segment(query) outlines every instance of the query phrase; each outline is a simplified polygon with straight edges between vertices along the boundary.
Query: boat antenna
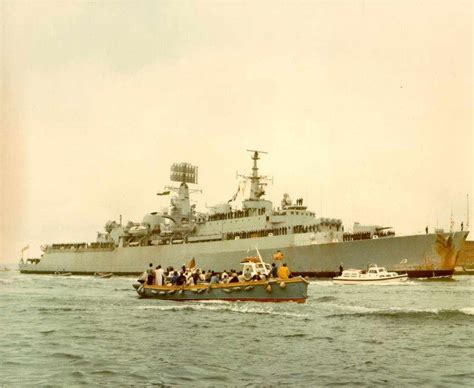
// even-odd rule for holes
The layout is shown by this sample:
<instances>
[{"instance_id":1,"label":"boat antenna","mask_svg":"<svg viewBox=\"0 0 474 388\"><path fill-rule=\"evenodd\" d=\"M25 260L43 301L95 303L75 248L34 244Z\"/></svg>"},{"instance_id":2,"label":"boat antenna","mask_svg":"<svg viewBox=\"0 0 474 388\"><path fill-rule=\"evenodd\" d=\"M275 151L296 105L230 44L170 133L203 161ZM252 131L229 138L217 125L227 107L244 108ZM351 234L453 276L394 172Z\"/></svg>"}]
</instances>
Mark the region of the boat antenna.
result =
<instances>
[{"instance_id":1,"label":"boat antenna","mask_svg":"<svg viewBox=\"0 0 474 388\"><path fill-rule=\"evenodd\" d=\"M258 249L258 246L255 246L256 251L259 258L263 266L265 264L261 255Z\"/></svg>"}]
</instances>

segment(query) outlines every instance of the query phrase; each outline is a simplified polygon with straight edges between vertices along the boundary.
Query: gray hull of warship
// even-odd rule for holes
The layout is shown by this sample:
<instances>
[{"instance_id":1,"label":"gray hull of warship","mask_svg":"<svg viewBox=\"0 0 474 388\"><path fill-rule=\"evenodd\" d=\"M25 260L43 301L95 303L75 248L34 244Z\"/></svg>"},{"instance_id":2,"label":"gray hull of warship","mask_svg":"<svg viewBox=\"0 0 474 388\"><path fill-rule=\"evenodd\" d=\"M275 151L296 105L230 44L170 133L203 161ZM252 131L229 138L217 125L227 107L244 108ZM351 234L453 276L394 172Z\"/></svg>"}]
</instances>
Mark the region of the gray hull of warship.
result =
<instances>
[{"instance_id":1,"label":"gray hull of warship","mask_svg":"<svg viewBox=\"0 0 474 388\"><path fill-rule=\"evenodd\" d=\"M366 268L369 262L386 267L388 271L405 272L411 277L428 277L449 276L453 274L457 259L467 237L468 231L447 233L441 232L401 236L397 236L387 227L355 225L351 233L345 233L340 219L318 218L303 205L303 199L297 199L295 205L286 193L279 208L275 209L270 201L264 199L264 177L259 175L257 164L259 152L253 151L253 166L251 175L243 177L251 184L249 197L242 202L242 207L238 209L231 205L232 200L216 206L208 213L198 213L190 204L188 183L197 183L197 167L184 163L173 165L171 171L171 180L182 182L179 188L169 187L158 195L167 195L174 190L178 195L171 198L171 205L168 211L161 213L156 212L145 215L141 223L130 222L126 225L110 221L105 225L106 233L99 233L95 243L54 244L42 246L43 254L40 258L21 260L19 266L21 273L41 273L70 272L74 274L91 274L103 272L125 275L140 274L150 264L178 268L193 258L200 268L221 271L239 267L240 260L257 247L267 262L275 258L286 262L294 274L316 277L331 277L339 273L341 264L344 268Z\"/></svg>"},{"instance_id":2,"label":"gray hull of warship","mask_svg":"<svg viewBox=\"0 0 474 388\"><path fill-rule=\"evenodd\" d=\"M267 262L277 250L281 251L292 272L300 275L320 277L331 277L338 273L341 264L346 268L366 268L368 263L375 263L391 271L406 272L412 277L447 276L453 274L453 268L449 264L443 265L442 260L436 252L437 242L440 236L445 240L452 239L455 247L460 247L468 232L457 232L453 234L436 234L390 237L346 242L322 243L313 243L308 237L308 243L294 235L253 238L246 241L221 241L198 244L186 244L166 246L142 246L131 248L118 247L112 250L99 249L78 251L59 250L46 253L37 264L27 263L19 266L22 273L40 273L69 272L76 274L92 274L100 272L110 272L121 275L140 274L151 263L165 267L171 266L179 268L193 257L200 268L220 271L238 267L241 259L257 246ZM455 248L455 256L459 252L459 248Z\"/></svg>"}]
</instances>

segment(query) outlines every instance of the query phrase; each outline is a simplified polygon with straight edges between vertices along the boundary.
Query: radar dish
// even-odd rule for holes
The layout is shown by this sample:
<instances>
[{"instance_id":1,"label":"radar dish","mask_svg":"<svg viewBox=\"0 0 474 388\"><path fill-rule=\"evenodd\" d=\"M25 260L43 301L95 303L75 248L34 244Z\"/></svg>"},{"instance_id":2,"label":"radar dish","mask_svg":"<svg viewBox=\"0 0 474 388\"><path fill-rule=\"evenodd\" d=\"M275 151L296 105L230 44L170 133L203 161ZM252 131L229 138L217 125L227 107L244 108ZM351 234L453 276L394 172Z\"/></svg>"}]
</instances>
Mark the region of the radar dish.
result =
<instances>
[{"instance_id":1,"label":"radar dish","mask_svg":"<svg viewBox=\"0 0 474 388\"><path fill-rule=\"evenodd\" d=\"M190 164L191 163L175 163L171 165L170 179L171 181L196 184L198 183L198 167Z\"/></svg>"}]
</instances>

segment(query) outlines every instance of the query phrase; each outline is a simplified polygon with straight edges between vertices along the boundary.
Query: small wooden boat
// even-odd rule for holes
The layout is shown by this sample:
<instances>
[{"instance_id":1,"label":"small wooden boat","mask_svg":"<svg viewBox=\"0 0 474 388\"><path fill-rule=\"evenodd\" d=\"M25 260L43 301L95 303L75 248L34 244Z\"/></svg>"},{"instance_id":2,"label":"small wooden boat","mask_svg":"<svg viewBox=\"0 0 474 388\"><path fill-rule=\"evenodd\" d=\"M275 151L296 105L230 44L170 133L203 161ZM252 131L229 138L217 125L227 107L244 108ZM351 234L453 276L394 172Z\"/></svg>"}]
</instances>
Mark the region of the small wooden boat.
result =
<instances>
[{"instance_id":1,"label":"small wooden boat","mask_svg":"<svg viewBox=\"0 0 474 388\"><path fill-rule=\"evenodd\" d=\"M286 302L290 301L302 303L307 299L307 289L309 282L305 279L301 277L296 277L284 280L280 279L272 279L260 281L252 281L235 283L201 284L189 286L168 286L148 285L140 283L134 283L134 287L141 298L152 298L164 300L181 301L199 301L212 300L235 301L279 302Z\"/></svg>"},{"instance_id":2,"label":"small wooden boat","mask_svg":"<svg viewBox=\"0 0 474 388\"><path fill-rule=\"evenodd\" d=\"M376 265L371 265L366 272L358 269L354 269L344 270L340 276L332 278L335 284L384 284L397 283L402 282L407 280L408 276L407 274L399 274L396 272L389 272L383 267L379 267Z\"/></svg>"},{"instance_id":3,"label":"small wooden boat","mask_svg":"<svg viewBox=\"0 0 474 388\"><path fill-rule=\"evenodd\" d=\"M98 273L94 273L94 276L97 277L107 279L112 277L113 275L113 273L104 273L100 272Z\"/></svg>"},{"instance_id":4,"label":"small wooden boat","mask_svg":"<svg viewBox=\"0 0 474 388\"><path fill-rule=\"evenodd\" d=\"M303 303L307 298L307 290L309 282L304 277L296 277L288 279L268 278L272 266L265 264L257 248L258 257L248 257L242 260L243 272L244 281L232 283L217 283L213 284L205 283L187 286L165 285L161 286L155 285L149 285L139 282L132 284L141 298L152 298L164 300L181 301L203 301L212 300L235 301L278 302L286 302L290 301L294 302ZM259 277L263 275L266 280L251 280L255 275Z\"/></svg>"},{"instance_id":5,"label":"small wooden boat","mask_svg":"<svg viewBox=\"0 0 474 388\"><path fill-rule=\"evenodd\" d=\"M70 272L54 272L54 275L57 276L64 276L62 277L72 276L72 273Z\"/></svg>"}]
</instances>

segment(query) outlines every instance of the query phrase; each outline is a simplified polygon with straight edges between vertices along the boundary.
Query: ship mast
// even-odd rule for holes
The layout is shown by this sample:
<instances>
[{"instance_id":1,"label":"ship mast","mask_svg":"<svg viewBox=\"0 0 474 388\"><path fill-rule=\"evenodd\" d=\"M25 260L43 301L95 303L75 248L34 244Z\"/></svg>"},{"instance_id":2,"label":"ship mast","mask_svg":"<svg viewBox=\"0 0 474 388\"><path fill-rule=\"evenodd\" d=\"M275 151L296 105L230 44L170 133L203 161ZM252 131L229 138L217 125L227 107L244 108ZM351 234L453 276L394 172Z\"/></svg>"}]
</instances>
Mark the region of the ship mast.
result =
<instances>
[{"instance_id":1,"label":"ship mast","mask_svg":"<svg viewBox=\"0 0 474 388\"><path fill-rule=\"evenodd\" d=\"M260 181L268 178L268 176L259 176L257 161L260 159L259 154L261 153L268 154L264 151L254 150L246 150L249 152L254 152L251 158L253 161L252 173L250 176L238 175L244 178L250 180L251 183L249 201L258 201L265 193L263 186L267 184Z\"/></svg>"},{"instance_id":2,"label":"ship mast","mask_svg":"<svg viewBox=\"0 0 474 388\"><path fill-rule=\"evenodd\" d=\"M165 188L178 193L177 197L172 199L172 203L174 210L172 210L172 215L178 215L186 217L190 217L192 212L190 201L190 192L197 192L201 190L189 189L188 184L198 184L198 167L190 164L191 163L174 163L171 167L170 180L176 182L181 182L181 183L179 188L168 186Z\"/></svg>"}]
</instances>

